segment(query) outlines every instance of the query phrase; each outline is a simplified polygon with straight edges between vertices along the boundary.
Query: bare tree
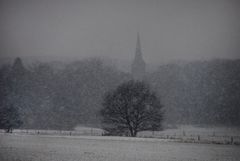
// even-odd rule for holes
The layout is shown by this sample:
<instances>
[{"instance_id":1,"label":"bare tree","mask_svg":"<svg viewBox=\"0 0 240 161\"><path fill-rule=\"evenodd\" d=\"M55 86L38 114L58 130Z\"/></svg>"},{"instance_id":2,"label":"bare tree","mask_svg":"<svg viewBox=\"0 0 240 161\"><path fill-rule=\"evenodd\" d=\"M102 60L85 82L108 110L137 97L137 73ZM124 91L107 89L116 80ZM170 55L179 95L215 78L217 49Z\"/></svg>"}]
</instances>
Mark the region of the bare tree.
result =
<instances>
[{"instance_id":1,"label":"bare tree","mask_svg":"<svg viewBox=\"0 0 240 161\"><path fill-rule=\"evenodd\" d=\"M111 135L129 135L135 137L139 131L150 130L154 131L160 129L163 116L162 110L162 106L159 99L155 93L151 91L149 86L143 82L131 80L120 85L114 90L106 94L104 98L103 105L104 108L100 111L103 117L103 128Z\"/></svg>"}]
</instances>

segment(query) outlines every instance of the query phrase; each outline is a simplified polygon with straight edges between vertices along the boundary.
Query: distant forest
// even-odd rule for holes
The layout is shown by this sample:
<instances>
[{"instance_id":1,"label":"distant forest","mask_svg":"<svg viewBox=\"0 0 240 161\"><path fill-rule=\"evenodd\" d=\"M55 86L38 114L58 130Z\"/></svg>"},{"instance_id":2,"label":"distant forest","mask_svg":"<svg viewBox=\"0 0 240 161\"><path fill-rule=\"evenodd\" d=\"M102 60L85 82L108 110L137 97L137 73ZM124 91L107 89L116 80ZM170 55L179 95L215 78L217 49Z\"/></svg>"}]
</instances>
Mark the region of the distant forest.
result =
<instances>
[{"instance_id":1,"label":"distant forest","mask_svg":"<svg viewBox=\"0 0 240 161\"><path fill-rule=\"evenodd\" d=\"M101 118L99 112L102 108L102 100L105 93L110 90L118 86L119 84L132 79L131 73L123 72L101 60L96 58L90 58L66 64L58 63L38 63L28 66L25 65L20 58L16 58L13 64L6 64L1 66L0 71L0 108L10 105L19 109L21 118L23 122L22 128L51 129L72 129L78 125L100 126ZM184 124L209 125L240 126L240 60L212 60L210 61L197 61L185 63L178 63L159 66L157 70L146 74L145 80L160 97L163 105L164 113L164 122L167 124Z\"/></svg>"}]
</instances>

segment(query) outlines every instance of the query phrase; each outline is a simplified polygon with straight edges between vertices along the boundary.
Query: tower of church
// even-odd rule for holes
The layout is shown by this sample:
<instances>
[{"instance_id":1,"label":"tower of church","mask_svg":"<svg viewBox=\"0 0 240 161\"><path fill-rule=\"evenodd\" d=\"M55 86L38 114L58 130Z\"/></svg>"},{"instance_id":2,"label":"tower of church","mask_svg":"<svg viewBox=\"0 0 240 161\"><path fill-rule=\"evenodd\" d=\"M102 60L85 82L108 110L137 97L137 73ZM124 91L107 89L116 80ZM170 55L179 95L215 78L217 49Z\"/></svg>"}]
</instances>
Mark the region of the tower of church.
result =
<instances>
[{"instance_id":1,"label":"tower of church","mask_svg":"<svg viewBox=\"0 0 240 161\"><path fill-rule=\"evenodd\" d=\"M145 63L142 56L141 46L140 41L140 37L138 32L137 38L137 42L136 46L135 57L132 64L132 75L135 80L143 80L145 73L146 64Z\"/></svg>"}]
</instances>

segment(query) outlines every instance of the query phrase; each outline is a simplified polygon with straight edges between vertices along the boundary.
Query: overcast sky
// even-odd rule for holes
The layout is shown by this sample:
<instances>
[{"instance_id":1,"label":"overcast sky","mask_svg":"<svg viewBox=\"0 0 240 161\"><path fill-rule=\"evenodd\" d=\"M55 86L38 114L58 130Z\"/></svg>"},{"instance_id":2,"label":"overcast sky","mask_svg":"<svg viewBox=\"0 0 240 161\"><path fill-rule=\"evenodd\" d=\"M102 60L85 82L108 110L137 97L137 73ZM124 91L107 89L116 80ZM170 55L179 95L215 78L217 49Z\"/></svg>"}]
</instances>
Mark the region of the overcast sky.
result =
<instances>
[{"instance_id":1,"label":"overcast sky","mask_svg":"<svg viewBox=\"0 0 240 161\"><path fill-rule=\"evenodd\" d=\"M138 30L140 35L144 57L147 63L158 62L166 62L179 59L184 60L206 59L219 58L240 58L240 0L0 0L0 57L24 57L28 56L35 57L47 56L52 57L74 57L82 58L88 56L98 56L102 55L118 59L131 60L134 55Z\"/></svg>"}]
</instances>

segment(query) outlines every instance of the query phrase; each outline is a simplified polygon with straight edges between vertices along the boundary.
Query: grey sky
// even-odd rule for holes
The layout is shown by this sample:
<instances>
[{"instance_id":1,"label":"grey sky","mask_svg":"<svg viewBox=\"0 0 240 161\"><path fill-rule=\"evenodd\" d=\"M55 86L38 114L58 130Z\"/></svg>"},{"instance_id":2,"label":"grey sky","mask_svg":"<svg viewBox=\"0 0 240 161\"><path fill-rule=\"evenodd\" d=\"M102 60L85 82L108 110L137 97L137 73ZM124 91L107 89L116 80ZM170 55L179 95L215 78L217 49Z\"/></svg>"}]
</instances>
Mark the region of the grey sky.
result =
<instances>
[{"instance_id":1,"label":"grey sky","mask_svg":"<svg viewBox=\"0 0 240 161\"><path fill-rule=\"evenodd\" d=\"M240 4L238 0L1 0L0 3L0 44L0 51L1 57L30 56L38 56L77 57L82 58L88 56L98 56L102 55L119 59L130 60L133 58L136 44L137 32L139 30L145 60L147 63L156 62L166 62L178 59L188 60L199 59L226 58L240 58Z\"/></svg>"}]
</instances>

